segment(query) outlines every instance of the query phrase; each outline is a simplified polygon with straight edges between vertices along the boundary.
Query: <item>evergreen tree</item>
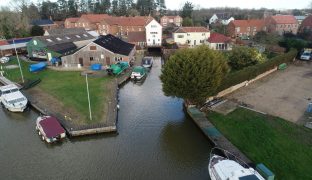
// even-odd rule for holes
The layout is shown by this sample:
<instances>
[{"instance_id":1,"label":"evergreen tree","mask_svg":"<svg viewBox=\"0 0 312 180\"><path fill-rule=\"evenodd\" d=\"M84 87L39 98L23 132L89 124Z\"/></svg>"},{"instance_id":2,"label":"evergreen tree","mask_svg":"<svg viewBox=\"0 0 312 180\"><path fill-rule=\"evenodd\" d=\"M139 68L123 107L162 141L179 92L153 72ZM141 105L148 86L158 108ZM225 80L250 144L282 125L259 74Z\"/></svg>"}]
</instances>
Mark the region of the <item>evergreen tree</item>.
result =
<instances>
[{"instance_id":1,"label":"evergreen tree","mask_svg":"<svg viewBox=\"0 0 312 180\"><path fill-rule=\"evenodd\" d=\"M74 17L78 16L78 6L75 0L68 0L68 15L72 17Z\"/></svg>"},{"instance_id":2,"label":"evergreen tree","mask_svg":"<svg viewBox=\"0 0 312 180\"><path fill-rule=\"evenodd\" d=\"M182 26L193 26L194 24L193 25L193 20L191 18L187 17L186 17L184 18L183 19Z\"/></svg>"},{"instance_id":3,"label":"evergreen tree","mask_svg":"<svg viewBox=\"0 0 312 180\"><path fill-rule=\"evenodd\" d=\"M256 50L258 49L242 46L238 47L236 47L230 52L229 57L229 65L230 65L232 69L237 70L243 69L243 68L257 64L262 62L265 60L263 56Z\"/></svg>"},{"instance_id":4,"label":"evergreen tree","mask_svg":"<svg viewBox=\"0 0 312 180\"><path fill-rule=\"evenodd\" d=\"M127 8L128 10L126 0L119 0L119 15L126 16L128 15L128 11Z\"/></svg>"},{"instance_id":5,"label":"evergreen tree","mask_svg":"<svg viewBox=\"0 0 312 180\"><path fill-rule=\"evenodd\" d=\"M42 36L44 33L44 29L41 27L37 25L34 26L33 25L30 32L31 36Z\"/></svg>"},{"instance_id":6,"label":"evergreen tree","mask_svg":"<svg viewBox=\"0 0 312 180\"><path fill-rule=\"evenodd\" d=\"M192 3L187 1L184 5L181 12L181 16L184 18L187 17L192 18L192 15L194 7Z\"/></svg>"},{"instance_id":7,"label":"evergreen tree","mask_svg":"<svg viewBox=\"0 0 312 180\"><path fill-rule=\"evenodd\" d=\"M191 49L182 49L173 54L165 64L163 69L160 78L163 84L163 90L165 95L168 96L182 98L184 99L186 103L200 103L206 100L206 98L215 94L224 77L228 72L228 67L226 59L222 53L211 49L204 45Z\"/></svg>"},{"instance_id":8,"label":"evergreen tree","mask_svg":"<svg viewBox=\"0 0 312 180\"><path fill-rule=\"evenodd\" d=\"M118 14L119 16L119 11L118 0L113 0L112 3L112 14L117 16Z\"/></svg>"},{"instance_id":9,"label":"evergreen tree","mask_svg":"<svg viewBox=\"0 0 312 180\"><path fill-rule=\"evenodd\" d=\"M165 0L156 0L157 7L161 16L162 16L166 13L166 9Z\"/></svg>"}]
</instances>

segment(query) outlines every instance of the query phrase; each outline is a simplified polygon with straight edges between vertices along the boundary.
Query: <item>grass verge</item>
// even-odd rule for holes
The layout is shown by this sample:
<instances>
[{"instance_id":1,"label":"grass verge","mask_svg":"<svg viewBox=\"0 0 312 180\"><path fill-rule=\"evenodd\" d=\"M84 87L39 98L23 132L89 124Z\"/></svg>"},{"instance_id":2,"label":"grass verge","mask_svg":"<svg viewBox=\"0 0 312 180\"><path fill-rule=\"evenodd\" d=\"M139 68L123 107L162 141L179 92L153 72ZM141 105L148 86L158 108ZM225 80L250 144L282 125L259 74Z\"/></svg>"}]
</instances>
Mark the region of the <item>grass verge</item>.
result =
<instances>
[{"instance_id":1,"label":"grass verge","mask_svg":"<svg viewBox=\"0 0 312 180\"><path fill-rule=\"evenodd\" d=\"M236 146L255 163L263 163L276 174L276 179L291 179L289 180L298 179L312 179L312 173L311 169L312 165L312 130L306 128L286 121L280 118L263 115L252 111L240 108L225 116L214 112L209 112L208 117L217 128Z\"/></svg>"}]
</instances>

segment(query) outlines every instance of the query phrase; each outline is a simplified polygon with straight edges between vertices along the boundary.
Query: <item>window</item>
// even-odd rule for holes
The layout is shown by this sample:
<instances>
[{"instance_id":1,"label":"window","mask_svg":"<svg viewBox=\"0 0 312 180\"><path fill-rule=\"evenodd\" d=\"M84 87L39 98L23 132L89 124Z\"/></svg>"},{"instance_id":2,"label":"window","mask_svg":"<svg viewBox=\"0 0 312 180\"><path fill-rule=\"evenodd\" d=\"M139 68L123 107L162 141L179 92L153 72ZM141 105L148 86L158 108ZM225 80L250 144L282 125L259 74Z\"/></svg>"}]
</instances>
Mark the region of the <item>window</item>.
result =
<instances>
[{"instance_id":1,"label":"window","mask_svg":"<svg viewBox=\"0 0 312 180\"><path fill-rule=\"evenodd\" d=\"M139 28L139 31L141 31L141 28Z\"/></svg>"},{"instance_id":2,"label":"window","mask_svg":"<svg viewBox=\"0 0 312 180\"><path fill-rule=\"evenodd\" d=\"M253 31L257 31L257 27L255 27L254 26Z\"/></svg>"},{"instance_id":3,"label":"window","mask_svg":"<svg viewBox=\"0 0 312 180\"><path fill-rule=\"evenodd\" d=\"M189 32L188 34L187 32L187 36L190 36Z\"/></svg>"},{"instance_id":4,"label":"window","mask_svg":"<svg viewBox=\"0 0 312 180\"><path fill-rule=\"evenodd\" d=\"M90 46L90 50L96 50L96 46Z\"/></svg>"},{"instance_id":5,"label":"window","mask_svg":"<svg viewBox=\"0 0 312 180\"><path fill-rule=\"evenodd\" d=\"M151 25L151 28L157 28L157 25Z\"/></svg>"},{"instance_id":6,"label":"window","mask_svg":"<svg viewBox=\"0 0 312 180\"><path fill-rule=\"evenodd\" d=\"M235 28L237 33L241 32L240 31L240 27L237 27Z\"/></svg>"},{"instance_id":7,"label":"window","mask_svg":"<svg viewBox=\"0 0 312 180\"><path fill-rule=\"evenodd\" d=\"M184 38L184 35L178 35L177 38Z\"/></svg>"},{"instance_id":8,"label":"window","mask_svg":"<svg viewBox=\"0 0 312 180\"><path fill-rule=\"evenodd\" d=\"M204 40L200 40L200 43L204 43Z\"/></svg>"},{"instance_id":9,"label":"window","mask_svg":"<svg viewBox=\"0 0 312 180\"><path fill-rule=\"evenodd\" d=\"M205 36L205 33L203 33L202 36Z\"/></svg>"},{"instance_id":10,"label":"window","mask_svg":"<svg viewBox=\"0 0 312 180\"><path fill-rule=\"evenodd\" d=\"M159 34L156 32L150 32L150 34Z\"/></svg>"},{"instance_id":11,"label":"window","mask_svg":"<svg viewBox=\"0 0 312 180\"><path fill-rule=\"evenodd\" d=\"M90 57L90 61L93 61L95 59L92 57Z\"/></svg>"},{"instance_id":12,"label":"window","mask_svg":"<svg viewBox=\"0 0 312 180\"><path fill-rule=\"evenodd\" d=\"M250 27L247 27L247 31L250 31Z\"/></svg>"}]
</instances>

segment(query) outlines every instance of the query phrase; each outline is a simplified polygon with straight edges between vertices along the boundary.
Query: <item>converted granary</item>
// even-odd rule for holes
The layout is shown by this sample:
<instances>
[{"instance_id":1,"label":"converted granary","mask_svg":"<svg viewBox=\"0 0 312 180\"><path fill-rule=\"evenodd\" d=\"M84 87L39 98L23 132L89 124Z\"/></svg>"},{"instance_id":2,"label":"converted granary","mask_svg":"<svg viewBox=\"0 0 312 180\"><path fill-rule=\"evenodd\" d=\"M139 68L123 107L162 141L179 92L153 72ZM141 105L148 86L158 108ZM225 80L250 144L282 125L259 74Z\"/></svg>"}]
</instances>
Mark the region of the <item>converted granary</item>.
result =
<instances>
[{"instance_id":1,"label":"converted granary","mask_svg":"<svg viewBox=\"0 0 312 180\"><path fill-rule=\"evenodd\" d=\"M110 34L102 36L85 46L79 49L72 53L62 57L62 65L65 67L78 67L89 66L93 64L97 64L108 65L116 63L120 61L125 61L130 62L128 61L134 60L135 49L135 45L125 42L118 38Z\"/></svg>"}]
</instances>

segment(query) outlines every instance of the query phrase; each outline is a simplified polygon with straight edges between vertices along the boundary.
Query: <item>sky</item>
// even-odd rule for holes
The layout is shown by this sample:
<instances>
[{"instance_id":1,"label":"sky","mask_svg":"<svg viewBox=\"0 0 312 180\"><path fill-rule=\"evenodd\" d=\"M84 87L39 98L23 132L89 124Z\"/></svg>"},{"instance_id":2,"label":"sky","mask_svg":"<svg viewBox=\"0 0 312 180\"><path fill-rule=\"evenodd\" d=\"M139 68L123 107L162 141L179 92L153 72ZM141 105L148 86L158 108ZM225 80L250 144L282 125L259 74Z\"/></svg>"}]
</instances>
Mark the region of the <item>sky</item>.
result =
<instances>
[{"instance_id":1,"label":"sky","mask_svg":"<svg viewBox=\"0 0 312 180\"><path fill-rule=\"evenodd\" d=\"M164 0L166 1L166 5L168 9L181 9L181 8L186 1L192 2L195 6L196 9L200 7L201 8L222 7L230 7L249 8L253 8L258 9L263 7L265 8L282 10L285 9L300 9L307 8L312 0ZM6 6L8 5L10 0L0 0L0 6ZM34 2L38 2L38 0L29 0ZM55 0L49 0L52 1L57 1Z\"/></svg>"}]
</instances>

